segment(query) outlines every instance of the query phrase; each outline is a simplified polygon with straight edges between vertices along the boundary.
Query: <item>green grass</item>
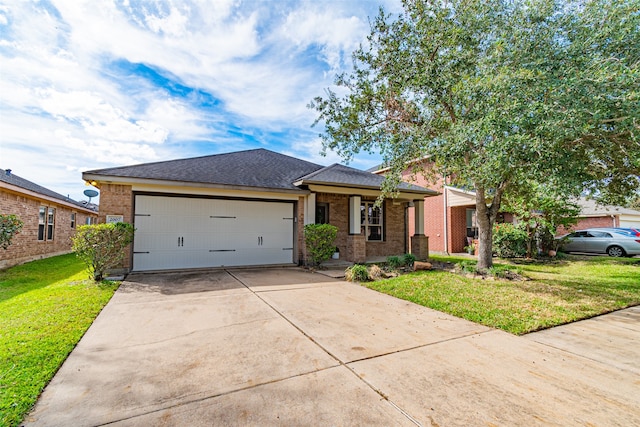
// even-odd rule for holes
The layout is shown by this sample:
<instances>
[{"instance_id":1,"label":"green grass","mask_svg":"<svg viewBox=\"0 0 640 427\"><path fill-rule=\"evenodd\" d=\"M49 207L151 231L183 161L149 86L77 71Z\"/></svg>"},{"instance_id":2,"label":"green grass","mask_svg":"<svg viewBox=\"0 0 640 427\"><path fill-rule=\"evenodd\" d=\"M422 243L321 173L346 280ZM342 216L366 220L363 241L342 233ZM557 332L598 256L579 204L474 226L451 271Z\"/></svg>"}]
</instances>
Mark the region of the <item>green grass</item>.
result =
<instances>
[{"instance_id":1,"label":"green grass","mask_svg":"<svg viewBox=\"0 0 640 427\"><path fill-rule=\"evenodd\" d=\"M35 402L43 389L53 376L117 288L117 283L96 284L90 280L84 266L72 253L33 262L0 271L0 426L17 426Z\"/></svg>"},{"instance_id":2,"label":"green grass","mask_svg":"<svg viewBox=\"0 0 640 427\"><path fill-rule=\"evenodd\" d=\"M640 259L617 259L606 257L580 257L570 256L561 261L531 262L524 261L515 263L497 259L498 270L511 266L530 280L516 281L467 277L443 271L425 271L412 273L383 281L362 284L381 292L488 326L498 328L514 334L522 334L590 317L634 305L640 304ZM469 258L461 258L433 256L438 261L459 262Z\"/></svg>"}]
</instances>

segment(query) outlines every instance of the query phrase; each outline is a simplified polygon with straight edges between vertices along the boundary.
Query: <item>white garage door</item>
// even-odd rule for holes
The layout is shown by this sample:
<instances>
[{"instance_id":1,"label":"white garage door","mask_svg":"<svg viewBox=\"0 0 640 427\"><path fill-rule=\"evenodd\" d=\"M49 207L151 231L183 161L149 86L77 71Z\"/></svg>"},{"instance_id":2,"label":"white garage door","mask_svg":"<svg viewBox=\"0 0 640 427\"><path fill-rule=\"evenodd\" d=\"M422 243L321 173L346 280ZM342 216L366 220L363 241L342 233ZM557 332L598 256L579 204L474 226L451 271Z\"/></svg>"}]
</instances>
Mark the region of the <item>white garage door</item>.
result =
<instances>
[{"instance_id":1,"label":"white garage door","mask_svg":"<svg viewBox=\"0 0 640 427\"><path fill-rule=\"evenodd\" d=\"M252 265L285 264L293 262L293 233L294 227L292 203L231 200L137 195L135 199L135 228L133 270L138 271Z\"/></svg>"},{"instance_id":2,"label":"white garage door","mask_svg":"<svg viewBox=\"0 0 640 427\"><path fill-rule=\"evenodd\" d=\"M620 218L619 223L619 227L628 228L633 228L637 229L640 228L640 217L632 217L630 218Z\"/></svg>"}]
</instances>

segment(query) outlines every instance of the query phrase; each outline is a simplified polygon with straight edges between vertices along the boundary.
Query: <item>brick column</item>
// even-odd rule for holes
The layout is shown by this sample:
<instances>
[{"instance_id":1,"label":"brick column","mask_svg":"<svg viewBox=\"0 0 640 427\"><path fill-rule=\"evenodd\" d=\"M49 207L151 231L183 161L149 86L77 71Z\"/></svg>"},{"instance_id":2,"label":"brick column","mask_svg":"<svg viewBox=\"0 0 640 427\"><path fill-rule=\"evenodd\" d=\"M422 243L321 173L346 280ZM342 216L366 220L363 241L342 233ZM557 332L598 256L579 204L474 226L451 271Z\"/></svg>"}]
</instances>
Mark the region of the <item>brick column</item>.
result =
<instances>
[{"instance_id":1,"label":"brick column","mask_svg":"<svg viewBox=\"0 0 640 427\"><path fill-rule=\"evenodd\" d=\"M347 238L347 250L346 259L351 262L358 263L362 263L366 261L366 244L365 235L361 234L350 234Z\"/></svg>"},{"instance_id":2,"label":"brick column","mask_svg":"<svg viewBox=\"0 0 640 427\"><path fill-rule=\"evenodd\" d=\"M429 255L429 247L428 236L422 235L415 235L411 237L411 253L415 256L417 260L426 260Z\"/></svg>"}]
</instances>

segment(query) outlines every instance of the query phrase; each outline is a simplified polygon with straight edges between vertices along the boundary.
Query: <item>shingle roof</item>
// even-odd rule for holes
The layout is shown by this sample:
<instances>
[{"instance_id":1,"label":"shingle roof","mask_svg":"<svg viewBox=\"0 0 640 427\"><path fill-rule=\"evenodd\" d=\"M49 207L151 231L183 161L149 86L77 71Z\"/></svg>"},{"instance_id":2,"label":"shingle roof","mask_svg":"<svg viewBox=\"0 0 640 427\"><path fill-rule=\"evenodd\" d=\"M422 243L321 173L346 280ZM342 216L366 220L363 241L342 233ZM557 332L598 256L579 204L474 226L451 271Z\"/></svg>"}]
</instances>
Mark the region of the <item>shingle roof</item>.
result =
<instances>
[{"instance_id":1,"label":"shingle roof","mask_svg":"<svg viewBox=\"0 0 640 427\"><path fill-rule=\"evenodd\" d=\"M322 168L323 166L263 149L249 150L191 158L88 171L83 174L131 178L151 179L198 183L230 185L249 187L284 189L298 189L293 184L298 178Z\"/></svg>"},{"instance_id":2,"label":"shingle roof","mask_svg":"<svg viewBox=\"0 0 640 427\"><path fill-rule=\"evenodd\" d=\"M95 176L161 180L165 181L199 183L273 189L301 190L298 186L310 183L317 183L370 188L379 188L385 178L364 171L337 164L326 167L265 149L255 149L243 151L199 157L88 171L82 174L87 177ZM431 192L423 188L408 184L401 184L401 189L422 192Z\"/></svg>"},{"instance_id":3,"label":"shingle roof","mask_svg":"<svg viewBox=\"0 0 640 427\"><path fill-rule=\"evenodd\" d=\"M640 215L640 211L632 209L622 207L618 206L602 205L598 205L594 200L589 200L584 198L580 198L577 203L581 208L581 216L595 216L610 215L619 214L636 215Z\"/></svg>"},{"instance_id":4,"label":"shingle roof","mask_svg":"<svg viewBox=\"0 0 640 427\"><path fill-rule=\"evenodd\" d=\"M321 184L346 185L367 188L379 188L382 184L385 178L382 176L363 171L339 164L335 164L321 169L299 179L302 184ZM401 190L417 191L420 192L431 191L419 186L406 183L401 183L398 187ZM437 192L433 191L434 195Z\"/></svg>"},{"instance_id":5,"label":"shingle roof","mask_svg":"<svg viewBox=\"0 0 640 427\"><path fill-rule=\"evenodd\" d=\"M68 197L41 186L12 173L14 172L7 173L7 170L0 169L0 181L13 185L17 187L59 200L68 203L73 204L79 207L88 208L85 205Z\"/></svg>"}]
</instances>

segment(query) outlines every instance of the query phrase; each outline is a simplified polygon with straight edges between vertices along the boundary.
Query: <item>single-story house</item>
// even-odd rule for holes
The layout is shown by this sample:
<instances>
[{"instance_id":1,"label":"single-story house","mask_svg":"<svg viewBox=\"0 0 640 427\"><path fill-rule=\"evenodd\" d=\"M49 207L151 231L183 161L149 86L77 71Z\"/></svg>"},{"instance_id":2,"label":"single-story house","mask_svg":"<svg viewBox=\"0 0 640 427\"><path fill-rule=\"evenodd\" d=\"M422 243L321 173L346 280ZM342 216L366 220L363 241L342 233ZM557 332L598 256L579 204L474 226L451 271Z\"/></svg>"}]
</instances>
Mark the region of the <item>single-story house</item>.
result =
<instances>
[{"instance_id":1,"label":"single-story house","mask_svg":"<svg viewBox=\"0 0 640 427\"><path fill-rule=\"evenodd\" d=\"M640 230L640 211L619 206L603 205L598 205L595 201L581 198L577 202L581 209L578 218L578 222L568 230L559 230L558 234L563 234L572 230L599 227L611 227L634 228Z\"/></svg>"},{"instance_id":2,"label":"single-story house","mask_svg":"<svg viewBox=\"0 0 640 427\"><path fill-rule=\"evenodd\" d=\"M75 235L76 226L96 222L98 214L91 206L71 199L18 176L9 169L0 169L0 215L15 214L23 223L23 228L13 239L11 245L5 250L0 248L0 268L6 268L34 260L71 252L71 237Z\"/></svg>"},{"instance_id":3,"label":"single-story house","mask_svg":"<svg viewBox=\"0 0 640 427\"><path fill-rule=\"evenodd\" d=\"M418 259L428 257L428 242L420 226L413 231L421 235L410 248L406 238L408 225L406 212L409 204L415 204L418 214L422 211L425 197L436 195L435 191L411 184L402 184L397 198L385 200L380 208L375 205L383 178L364 171L338 164L324 166L263 149L256 149L207 156L88 171L83 173L83 179L101 190L99 222L120 221L133 223L136 230L131 252L122 268L126 271L145 271L238 266L303 264L306 258L303 231L304 225L314 223L331 223L339 229L336 243L341 259L353 262L363 262L373 258L402 254L412 250Z\"/></svg>"}]
</instances>

